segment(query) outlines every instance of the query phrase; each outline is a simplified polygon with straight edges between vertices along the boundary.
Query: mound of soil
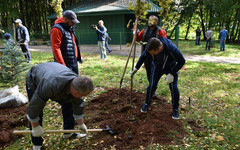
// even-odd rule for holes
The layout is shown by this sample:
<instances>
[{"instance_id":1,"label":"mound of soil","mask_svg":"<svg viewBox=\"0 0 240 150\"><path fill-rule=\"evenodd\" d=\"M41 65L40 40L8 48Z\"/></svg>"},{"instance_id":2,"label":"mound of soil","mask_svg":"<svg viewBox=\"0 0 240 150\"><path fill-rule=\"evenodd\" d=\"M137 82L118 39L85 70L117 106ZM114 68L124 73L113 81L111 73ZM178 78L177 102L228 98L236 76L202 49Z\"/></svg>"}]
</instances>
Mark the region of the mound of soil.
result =
<instances>
[{"instance_id":1,"label":"mound of soil","mask_svg":"<svg viewBox=\"0 0 240 150\"><path fill-rule=\"evenodd\" d=\"M140 110L145 101L145 94L134 92L132 94L132 101L130 101L130 90L126 89L122 89L118 96L118 89L108 89L108 92L104 93L90 101L85 108L85 116L89 116L85 120L85 124L90 128L105 128L107 125L113 129L117 134L114 136L107 133L94 133L92 140L92 144L96 145L96 149L108 148L113 147L117 149L130 149L142 147L146 147L151 144L156 144L158 143L162 145L176 144L180 144L186 133L184 129L183 120L175 120L171 118L172 112L172 108L171 104L167 104L165 99L160 98L154 99L147 113L141 113Z\"/></svg>"},{"instance_id":2,"label":"mound of soil","mask_svg":"<svg viewBox=\"0 0 240 150\"><path fill-rule=\"evenodd\" d=\"M19 126L27 125L28 122L26 116L26 105L24 105L16 108L0 109L0 147L3 149L12 143L15 142L16 139L20 137L18 136L14 136L12 133L14 129L15 128Z\"/></svg>"}]
</instances>

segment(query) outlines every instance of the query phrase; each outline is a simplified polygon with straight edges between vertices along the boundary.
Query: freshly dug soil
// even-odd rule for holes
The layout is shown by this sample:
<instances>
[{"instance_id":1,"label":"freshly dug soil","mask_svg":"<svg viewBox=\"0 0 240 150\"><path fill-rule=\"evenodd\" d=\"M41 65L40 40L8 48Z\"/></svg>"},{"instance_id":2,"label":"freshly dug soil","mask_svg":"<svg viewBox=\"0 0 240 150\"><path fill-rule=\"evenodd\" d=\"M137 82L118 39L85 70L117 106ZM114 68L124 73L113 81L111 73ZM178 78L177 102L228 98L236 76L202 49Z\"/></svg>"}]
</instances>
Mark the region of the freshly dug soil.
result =
<instances>
[{"instance_id":1,"label":"freshly dug soil","mask_svg":"<svg viewBox=\"0 0 240 150\"><path fill-rule=\"evenodd\" d=\"M85 108L85 123L89 129L98 128L106 128L106 124L115 131L116 135L111 135L107 132L92 132L88 137L88 142L83 145L76 145L75 149L82 149L85 147L98 150L98 149L111 148L121 150L140 148L142 149L152 144L169 145L182 144L182 140L187 134L184 129L183 120L173 120L171 116L172 114L172 108L171 104L167 104L165 99L161 98L153 99L152 103L147 113L141 113L140 110L145 101L145 94L133 91L132 94L132 101L130 101L131 93L129 89L121 89L120 94L118 94L118 89L111 88L97 97L93 98L90 102L88 102ZM26 118L26 105L15 108L0 109L0 147L3 149L15 141L15 140L21 136L13 136L12 131L19 126L27 126L28 122ZM199 122L195 122L193 119L188 119L187 122L192 128L194 132L204 132L204 129L198 126Z\"/></svg>"},{"instance_id":2,"label":"freshly dug soil","mask_svg":"<svg viewBox=\"0 0 240 150\"><path fill-rule=\"evenodd\" d=\"M99 132L94 134L92 138L91 143L96 146L95 149L109 148L113 147L117 149L131 149L135 148L146 147L152 144L156 144L158 143L162 145L176 144L180 144L186 133L184 129L183 120L175 120L171 118L172 112L172 108L171 104L167 104L165 99L159 98L153 100L150 108L147 113L141 113L140 110L145 101L145 94L136 92L132 92L132 101L130 101L130 93L131 93L129 89L121 89L119 96L118 93L118 89L108 89L108 92L104 93L90 101L85 108L85 116L89 116L85 120L85 124L90 128L105 128L107 125L113 129L117 134L114 136L107 133Z\"/></svg>"},{"instance_id":3,"label":"freshly dug soil","mask_svg":"<svg viewBox=\"0 0 240 150\"><path fill-rule=\"evenodd\" d=\"M14 129L15 128L19 126L26 126L28 122L26 116L26 105L21 106L16 108L0 109L0 145L1 149L3 149L12 143L15 142L16 139L20 137L18 136L14 136L12 133Z\"/></svg>"}]
</instances>

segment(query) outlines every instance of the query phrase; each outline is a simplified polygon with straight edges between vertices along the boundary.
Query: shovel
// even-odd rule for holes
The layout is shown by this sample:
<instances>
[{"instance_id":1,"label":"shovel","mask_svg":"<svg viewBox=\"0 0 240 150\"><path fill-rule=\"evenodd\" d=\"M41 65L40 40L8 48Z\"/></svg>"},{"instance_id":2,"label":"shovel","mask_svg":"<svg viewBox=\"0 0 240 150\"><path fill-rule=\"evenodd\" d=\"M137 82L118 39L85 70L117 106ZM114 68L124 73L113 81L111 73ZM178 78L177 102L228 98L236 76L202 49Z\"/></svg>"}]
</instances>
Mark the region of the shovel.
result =
<instances>
[{"instance_id":1,"label":"shovel","mask_svg":"<svg viewBox=\"0 0 240 150\"><path fill-rule=\"evenodd\" d=\"M113 135L117 134L111 129L113 128L110 128L107 124L106 128L100 129L88 129L88 132L106 132L112 135ZM44 133L73 133L80 132L83 130L44 130ZM14 129L13 134L17 135L22 134L30 134L33 132L30 130L15 130Z\"/></svg>"}]
</instances>

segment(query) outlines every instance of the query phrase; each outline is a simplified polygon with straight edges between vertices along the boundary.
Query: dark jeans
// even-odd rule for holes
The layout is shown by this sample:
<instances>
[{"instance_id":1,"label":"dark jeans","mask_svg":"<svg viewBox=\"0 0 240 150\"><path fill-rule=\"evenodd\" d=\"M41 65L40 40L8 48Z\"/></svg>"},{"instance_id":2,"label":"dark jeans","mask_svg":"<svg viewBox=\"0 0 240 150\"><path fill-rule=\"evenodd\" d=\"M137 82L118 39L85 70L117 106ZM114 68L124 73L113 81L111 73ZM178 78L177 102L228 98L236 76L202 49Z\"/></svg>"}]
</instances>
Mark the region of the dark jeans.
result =
<instances>
[{"instance_id":1,"label":"dark jeans","mask_svg":"<svg viewBox=\"0 0 240 150\"><path fill-rule=\"evenodd\" d=\"M195 45L200 45L200 36L196 36L196 40Z\"/></svg>"},{"instance_id":2,"label":"dark jeans","mask_svg":"<svg viewBox=\"0 0 240 150\"><path fill-rule=\"evenodd\" d=\"M29 51L28 42L26 45L22 44L20 46L22 50L22 51L24 54L27 61L31 61L31 55Z\"/></svg>"},{"instance_id":3,"label":"dark jeans","mask_svg":"<svg viewBox=\"0 0 240 150\"><path fill-rule=\"evenodd\" d=\"M147 56L147 57L144 62L145 69L147 74L147 78L150 84L151 73L152 59L152 57L151 56Z\"/></svg>"},{"instance_id":4,"label":"dark jeans","mask_svg":"<svg viewBox=\"0 0 240 150\"><path fill-rule=\"evenodd\" d=\"M74 129L75 123L75 121L73 117L72 104L73 103L67 103L62 105L61 104L63 118L64 126L63 124L65 130L66 129ZM43 139L42 137L33 137L31 134L32 143L37 146L41 146L42 145L44 140ZM33 90L26 84L26 88L28 96L29 102L30 102L35 91ZM39 118L40 118L39 122L40 126L42 126L42 122L43 112L41 112ZM30 122L29 121L29 126L32 131L32 127Z\"/></svg>"},{"instance_id":5,"label":"dark jeans","mask_svg":"<svg viewBox=\"0 0 240 150\"><path fill-rule=\"evenodd\" d=\"M146 104L150 105L152 100L152 96L155 91L157 88L158 83L162 75L165 74L162 70L158 68L154 65L152 65L151 77L150 82L147 88L147 90L145 102ZM179 107L179 102L180 94L178 88L178 73L172 75L175 77L173 82L169 84L170 92L171 90L172 101L172 105L173 109L178 109Z\"/></svg>"}]
</instances>

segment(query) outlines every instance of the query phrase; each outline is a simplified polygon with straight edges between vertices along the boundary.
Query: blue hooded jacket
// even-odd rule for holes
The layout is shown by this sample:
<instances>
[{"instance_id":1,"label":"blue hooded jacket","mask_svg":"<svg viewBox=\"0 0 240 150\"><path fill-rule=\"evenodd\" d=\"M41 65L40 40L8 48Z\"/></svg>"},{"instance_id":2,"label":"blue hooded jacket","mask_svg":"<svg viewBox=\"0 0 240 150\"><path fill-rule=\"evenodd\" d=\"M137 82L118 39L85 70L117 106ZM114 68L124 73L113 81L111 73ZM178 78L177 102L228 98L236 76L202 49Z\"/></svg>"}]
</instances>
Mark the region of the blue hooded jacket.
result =
<instances>
[{"instance_id":1,"label":"blue hooded jacket","mask_svg":"<svg viewBox=\"0 0 240 150\"><path fill-rule=\"evenodd\" d=\"M166 74L170 73L171 75L175 74L182 68L185 63L185 59L180 51L170 40L163 37L159 37L161 38L157 38L163 43L164 47L164 50L158 54L153 56L153 60L152 65L156 65L156 69L160 69ZM135 68L139 69L143 63L145 59L149 58L147 57L152 57L150 53L148 51L144 51L142 55L140 57L135 67Z\"/></svg>"}]
</instances>

